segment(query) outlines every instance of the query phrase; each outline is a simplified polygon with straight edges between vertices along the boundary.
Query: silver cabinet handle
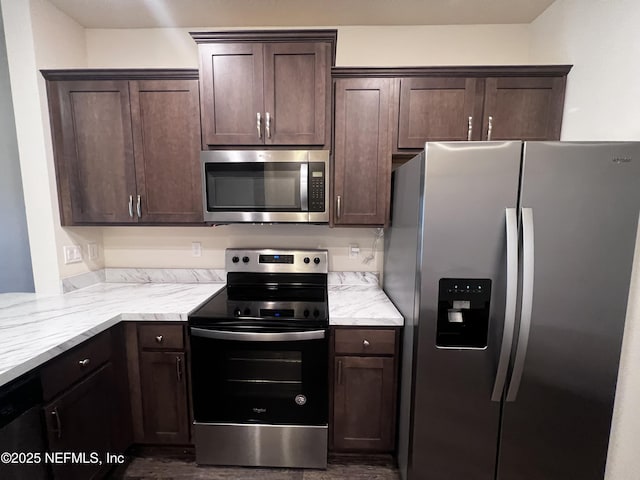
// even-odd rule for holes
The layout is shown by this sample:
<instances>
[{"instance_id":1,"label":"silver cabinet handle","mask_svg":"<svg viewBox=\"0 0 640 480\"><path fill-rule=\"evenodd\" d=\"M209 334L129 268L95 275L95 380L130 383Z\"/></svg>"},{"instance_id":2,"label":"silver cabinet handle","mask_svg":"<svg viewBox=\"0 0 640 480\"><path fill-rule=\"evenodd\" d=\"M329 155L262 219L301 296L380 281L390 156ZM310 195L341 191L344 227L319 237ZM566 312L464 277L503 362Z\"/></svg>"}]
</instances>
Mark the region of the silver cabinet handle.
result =
<instances>
[{"instance_id":1,"label":"silver cabinet handle","mask_svg":"<svg viewBox=\"0 0 640 480\"><path fill-rule=\"evenodd\" d=\"M339 219L341 218L341 196L339 195L337 195L336 200L336 218Z\"/></svg>"},{"instance_id":2,"label":"silver cabinet handle","mask_svg":"<svg viewBox=\"0 0 640 480\"><path fill-rule=\"evenodd\" d=\"M226 331L205 329L201 328L191 327L190 331L193 336L220 340L241 341L256 341L267 342L290 341L312 340L325 338L326 334L325 330L302 331L292 332L269 332L267 333L261 332Z\"/></svg>"},{"instance_id":3,"label":"silver cabinet handle","mask_svg":"<svg viewBox=\"0 0 640 480\"><path fill-rule=\"evenodd\" d=\"M129 195L128 209L130 218L133 218L133 195Z\"/></svg>"},{"instance_id":4,"label":"silver cabinet handle","mask_svg":"<svg viewBox=\"0 0 640 480\"><path fill-rule=\"evenodd\" d=\"M299 178L300 184L300 207L301 211L306 212L309 210L308 205L308 163L302 163L300 166L300 174Z\"/></svg>"},{"instance_id":5,"label":"silver cabinet handle","mask_svg":"<svg viewBox=\"0 0 640 480\"><path fill-rule=\"evenodd\" d=\"M182 362L181 357L176 357L176 365L177 377L177 381L180 382L182 381Z\"/></svg>"},{"instance_id":6,"label":"silver cabinet handle","mask_svg":"<svg viewBox=\"0 0 640 480\"><path fill-rule=\"evenodd\" d=\"M266 112L266 126L265 124L266 131L266 135L268 139L271 139L271 116L269 112Z\"/></svg>"},{"instance_id":7,"label":"silver cabinet handle","mask_svg":"<svg viewBox=\"0 0 640 480\"><path fill-rule=\"evenodd\" d=\"M158 343L162 343L163 341L163 336L161 335L159 335L155 337L156 342Z\"/></svg>"},{"instance_id":8,"label":"silver cabinet handle","mask_svg":"<svg viewBox=\"0 0 640 480\"><path fill-rule=\"evenodd\" d=\"M493 117L489 115L488 120L487 141L490 141L492 136L493 121Z\"/></svg>"},{"instance_id":9,"label":"silver cabinet handle","mask_svg":"<svg viewBox=\"0 0 640 480\"><path fill-rule=\"evenodd\" d=\"M51 411L51 415L55 417L56 423L56 436L59 440L62 436L62 426L60 416L57 407L56 407Z\"/></svg>"},{"instance_id":10,"label":"silver cabinet handle","mask_svg":"<svg viewBox=\"0 0 640 480\"><path fill-rule=\"evenodd\" d=\"M512 208L507 208L505 212L506 228L506 296L503 333L499 359L494 386L490 401L497 402L501 401L507 374L509 361L513 340L515 325L518 272L518 242L517 219L516 209Z\"/></svg>"},{"instance_id":11,"label":"silver cabinet handle","mask_svg":"<svg viewBox=\"0 0 640 480\"><path fill-rule=\"evenodd\" d=\"M137 195L137 205L136 203L137 215L139 219L141 216L141 195Z\"/></svg>"},{"instance_id":12,"label":"silver cabinet handle","mask_svg":"<svg viewBox=\"0 0 640 480\"><path fill-rule=\"evenodd\" d=\"M472 140L473 124L473 118L474 117L470 116L468 118L468 124L467 141L471 141Z\"/></svg>"},{"instance_id":13,"label":"silver cabinet handle","mask_svg":"<svg viewBox=\"0 0 640 480\"><path fill-rule=\"evenodd\" d=\"M261 117L261 112L257 112L257 124L258 138L261 139L262 139Z\"/></svg>"},{"instance_id":14,"label":"silver cabinet handle","mask_svg":"<svg viewBox=\"0 0 640 480\"><path fill-rule=\"evenodd\" d=\"M90 361L90 359L88 358L81 360L78 362L81 367L85 367L89 365Z\"/></svg>"},{"instance_id":15,"label":"silver cabinet handle","mask_svg":"<svg viewBox=\"0 0 640 480\"><path fill-rule=\"evenodd\" d=\"M370 342L368 340L364 339L363 342L363 347L366 348L370 346Z\"/></svg>"},{"instance_id":16,"label":"silver cabinet handle","mask_svg":"<svg viewBox=\"0 0 640 480\"><path fill-rule=\"evenodd\" d=\"M531 208L522 208L523 253L522 268L522 293L520 321L520 326L516 354L511 379L506 398L506 401L511 402L516 400L523 373L526 357L531 324L533 292L534 284L534 233L533 214Z\"/></svg>"},{"instance_id":17,"label":"silver cabinet handle","mask_svg":"<svg viewBox=\"0 0 640 480\"><path fill-rule=\"evenodd\" d=\"M342 360L338 360L337 377L337 384L340 385L342 384Z\"/></svg>"}]
</instances>

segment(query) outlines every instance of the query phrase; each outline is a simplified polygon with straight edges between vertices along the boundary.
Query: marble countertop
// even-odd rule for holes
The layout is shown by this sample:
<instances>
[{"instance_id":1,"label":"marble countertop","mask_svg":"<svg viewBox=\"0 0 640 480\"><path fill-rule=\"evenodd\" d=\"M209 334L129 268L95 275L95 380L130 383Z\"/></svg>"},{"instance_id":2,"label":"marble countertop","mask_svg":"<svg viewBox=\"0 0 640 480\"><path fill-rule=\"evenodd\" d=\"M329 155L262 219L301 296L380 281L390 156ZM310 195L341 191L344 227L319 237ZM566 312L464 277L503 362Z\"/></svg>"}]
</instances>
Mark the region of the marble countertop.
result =
<instances>
[{"instance_id":1,"label":"marble countertop","mask_svg":"<svg viewBox=\"0 0 640 480\"><path fill-rule=\"evenodd\" d=\"M30 293L14 293L0 294L0 386L5 384L121 321L186 321L188 313L209 297L224 287L225 283L135 283L136 280L120 272L121 280L128 283L99 283L64 294L47 296ZM403 326L403 318L380 288L375 275L363 273L330 273L329 278L328 295L330 324L356 326Z\"/></svg>"}]
</instances>

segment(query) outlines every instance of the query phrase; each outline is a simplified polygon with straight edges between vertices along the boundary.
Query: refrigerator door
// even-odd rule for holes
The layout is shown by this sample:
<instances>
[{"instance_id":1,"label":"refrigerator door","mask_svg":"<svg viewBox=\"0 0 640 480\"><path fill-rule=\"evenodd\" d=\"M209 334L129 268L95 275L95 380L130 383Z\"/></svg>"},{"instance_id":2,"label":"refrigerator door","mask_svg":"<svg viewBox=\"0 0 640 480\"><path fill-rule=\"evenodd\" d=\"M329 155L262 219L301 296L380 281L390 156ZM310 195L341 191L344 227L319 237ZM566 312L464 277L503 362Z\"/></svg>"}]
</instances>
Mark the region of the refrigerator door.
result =
<instances>
[{"instance_id":1,"label":"refrigerator door","mask_svg":"<svg viewBox=\"0 0 640 480\"><path fill-rule=\"evenodd\" d=\"M622 143L568 143L538 142L525 144L521 199L523 214L525 241L523 257L533 272L533 292L523 291L523 318L530 314L530 327L521 334L506 402L504 404L497 480L603 480L609 434L640 204L640 144ZM530 313L524 300L532 292Z\"/></svg>"},{"instance_id":2,"label":"refrigerator door","mask_svg":"<svg viewBox=\"0 0 640 480\"><path fill-rule=\"evenodd\" d=\"M391 219L391 227L386 229L385 234L384 274L383 285L384 290L404 317L403 340L401 366L398 450L398 463L402 478L407 479L410 433L412 421L412 383L414 344L414 333L416 326L418 310L416 303L419 297L417 293L420 285L420 247L419 243L422 214L424 179L424 152L394 171L392 185L393 197Z\"/></svg>"},{"instance_id":3,"label":"refrigerator door","mask_svg":"<svg viewBox=\"0 0 640 480\"><path fill-rule=\"evenodd\" d=\"M419 315L415 332L417 340L414 371L413 429L409 443L408 476L409 480L494 480L501 402L491 400L497 375L505 314L506 268L506 208L514 208L517 204L522 142L460 142L456 143L428 143L426 149L423 218L419 241L420 251Z\"/></svg>"}]
</instances>

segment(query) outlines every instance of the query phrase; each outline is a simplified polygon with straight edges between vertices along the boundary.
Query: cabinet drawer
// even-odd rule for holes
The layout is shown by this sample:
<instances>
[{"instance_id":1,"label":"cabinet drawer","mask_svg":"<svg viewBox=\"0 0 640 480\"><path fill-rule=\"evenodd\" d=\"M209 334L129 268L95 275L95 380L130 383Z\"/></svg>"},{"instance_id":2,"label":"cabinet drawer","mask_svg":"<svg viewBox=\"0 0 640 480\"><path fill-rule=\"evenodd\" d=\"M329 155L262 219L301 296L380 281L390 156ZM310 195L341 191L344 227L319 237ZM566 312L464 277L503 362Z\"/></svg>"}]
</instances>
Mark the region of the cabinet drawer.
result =
<instances>
[{"instance_id":1,"label":"cabinet drawer","mask_svg":"<svg viewBox=\"0 0 640 480\"><path fill-rule=\"evenodd\" d=\"M174 324L151 324L149 325L138 325L138 332L139 344L141 349L183 350L184 348L183 326Z\"/></svg>"},{"instance_id":2,"label":"cabinet drawer","mask_svg":"<svg viewBox=\"0 0 640 480\"><path fill-rule=\"evenodd\" d=\"M395 353L395 336L396 334L394 329L335 329L335 354L341 354L392 355Z\"/></svg>"},{"instance_id":3,"label":"cabinet drawer","mask_svg":"<svg viewBox=\"0 0 640 480\"><path fill-rule=\"evenodd\" d=\"M41 368L41 377L44 399L48 400L83 377L96 370L110 359L111 353L111 336L110 331L106 331L55 359Z\"/></svg>"}]
</instances>

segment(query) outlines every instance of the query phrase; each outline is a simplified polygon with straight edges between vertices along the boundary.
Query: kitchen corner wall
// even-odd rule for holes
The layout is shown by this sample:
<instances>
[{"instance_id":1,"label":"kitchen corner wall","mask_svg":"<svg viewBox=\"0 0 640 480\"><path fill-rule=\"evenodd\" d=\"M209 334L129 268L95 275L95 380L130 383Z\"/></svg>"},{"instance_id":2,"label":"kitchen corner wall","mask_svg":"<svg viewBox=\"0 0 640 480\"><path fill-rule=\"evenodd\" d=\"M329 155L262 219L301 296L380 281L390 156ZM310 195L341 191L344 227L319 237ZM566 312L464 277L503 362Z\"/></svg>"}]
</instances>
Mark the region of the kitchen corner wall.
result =
<instances>
[{"instance_id":1,"label":"kitchen corner wall","mask_svg":"<svg viewBox=\"0 0 640 480\"><path fill-rule=\"evenodd\" d=\"M81 244L86 249L87 243L96 243L102 249L102 229L64 229L60 226L45 82L38 70L44 68L86 68L86 46L84 28L54 7L46 0L1 0L2 10L5 22L5 33L18 145L33 274L36 293L58 293L61 289L60 278L104 267L101 261L93 263L83 262L71 265L64 265L62 259L62 245Z\"/></svg>"},{"instance_id":2,"label":"kitchen corner wall","mask_svg":"<svg viewBox=\"0 0 640 480\"><path fill-rule=\"evenodd\" d=\"M566 63L575 65L568 76L562 134L562 140L629 140L640 141L640 123L637 118L640 107L640 29L640 4L635 0L556 0L531 26L531 60L538 63ZM637 406L640 402L640 281L640 236L637 241L616 397L605 480L628 480L638 478L640 467L637 440L640 436L640 417ZM597 264L594 272L597 276Z\"/></svg>"},{"instance_id":3,"label":"kitchen corner wall","mask_svg":"<svg viewBox=\"0 0 640 480\"><path fill-rule=\"evenodd\" d=\"M0 237L0 293L9 292L34 292L34 286L23 193L16 134L14 111L12 101L2 15L0 11L0 169L2 173L0 177L0 223L2 230Z\"/></svg>"}]
</instances>

